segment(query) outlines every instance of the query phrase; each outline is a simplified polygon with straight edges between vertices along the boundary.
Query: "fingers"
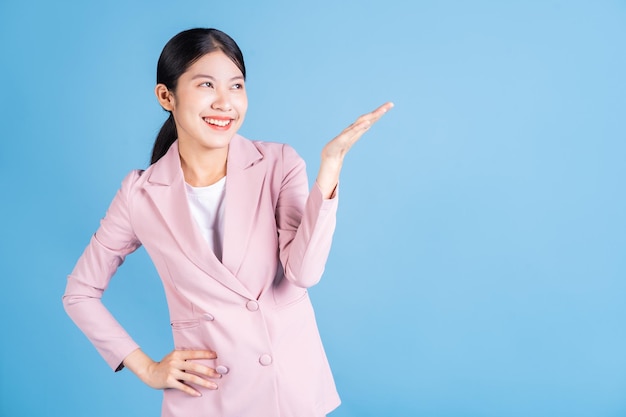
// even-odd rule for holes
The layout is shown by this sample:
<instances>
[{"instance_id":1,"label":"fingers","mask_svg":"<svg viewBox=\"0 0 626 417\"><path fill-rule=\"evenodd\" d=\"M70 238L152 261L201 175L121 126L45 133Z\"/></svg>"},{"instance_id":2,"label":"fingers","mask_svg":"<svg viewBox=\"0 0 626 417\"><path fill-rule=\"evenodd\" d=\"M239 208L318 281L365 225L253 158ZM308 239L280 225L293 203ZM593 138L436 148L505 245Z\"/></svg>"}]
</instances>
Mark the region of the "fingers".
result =
<instances>
[{"instance_id":1,"label":"fingers","mask_svg":"<svg viewBox=\"0 0 626 417\"><path fill-rule=\"evenodd\" d=\"M190 386L184 383L183 384L183 380L178 380L172 379L168 384L167 388L180 390L181 391L191 396L198 397L202 396L202 394L198 391Z\"/></svg>"},{"instance_id":2,"label":"fingers","mask_svg":"<svg viewBox=\"0 0 626 417\"><path fill-rule=\"evenodd\" d=\"M208 350L175 350L172 354L178 358L183 360L198 359L213 359L217 358L216 352Z\"/></svg>"},{"instance_id":3,"label":"fingers","mask_svg":"<svg viewBox=\"0 0 626 417\"><path fill-rule=\"evenodd\" d=\"M191 384L210 389L218 389L218 385L214 382L206 378L221 378L221 374L217 373L214 369L193 361L193 360L212 359L218 358L215 352L207 350L174 350L160 363L167 367L165 388L177 389L193 396L202 396L199 391L190 386Z\"/></svg>"},{"instance_id":4,"label":"fingers","mask_svg":"<svg viewBox=\"0 0 626 417\"><path fill-rule=\"evenodd\" d=\"M340 136L346 139L350 143L356 142L365 131L366 131L384 115L388 111L395 105L391 102L387 102L371 112L360 116L356 121L342 132Z\"/></svg>"},{"instance_id":5,"label":"fingers","mask_svg":"<svg viewBox=\"0 0 626 417\"><path fill-rule=\"evenodd\" d=\"M218 385L216 383L196 374L195 373L201 373L208 376L216 374L220 377L222 377L210 368L204 367L204 370L198 369L194 369L194 373L189 372L185 370L173 370L170 375L170 379L168 384L169 388L178 389L190 395L197 396L201 396L200 392L190 386L189 384L193 384L202 387L213 390L218 389Z\"/></svg>"},{"instance_id":6,"label":"fingers","mask_svg":"<svg viewBox=\"0 0 626 417\"><path fill-rule=\"evenodd\" d=\"M357 142L365 132L389 110L394 106L392 102L387 102L371 112L361 116L352 124L345 129L336 137L325 145L322 151L322 158L330 160L342 160L353 144Z\"/></svg>"},{"instance_id":7,"label":"fingers","mask_svg":"<svg viewBox=\"0 0 626 417\"><path fill-rule=\"evenodd\" d=\"M395 106L392 102L388 102L376 108L374 111L362 115L351 125L341 133L346 133L350 131L357 131L366 130L383 116L387 112Z\"/></svg>"},{"instance_id":8,"label":"fingers","mask_svg":"<svg viewBox=\"0 0 626 417\"><path fill-rule=\"evenodd\" d=\"M214 369L198 363L186 361L181 364L180 369L185 372L190 373L202 375L212 378L220 378L223 376Z\"/></svg>"},{"instance_id":9,"label":"fingers","mask_svg":"<svg viewBox=\"0 0 626 417\"><path fill-rule=\"evenodd\" d=\"M395 105L391 102L387 102L371 112L363 115L357 119L357 123L362 122L362 126L366 129L377 121L388 111Z\"/></svg>"},{"instance_id":10,"label":"fingers","mask_svg":"<svg viewBox=\"0 0 626 417\"><path fill-rule=\"evenodd\" d=\"M380 106L372 112L369 114L373 114L378 115L378 119L379 118L392 108L394 107L394 103L392 102L387 102Z\"/></svg>"}]
</instances>

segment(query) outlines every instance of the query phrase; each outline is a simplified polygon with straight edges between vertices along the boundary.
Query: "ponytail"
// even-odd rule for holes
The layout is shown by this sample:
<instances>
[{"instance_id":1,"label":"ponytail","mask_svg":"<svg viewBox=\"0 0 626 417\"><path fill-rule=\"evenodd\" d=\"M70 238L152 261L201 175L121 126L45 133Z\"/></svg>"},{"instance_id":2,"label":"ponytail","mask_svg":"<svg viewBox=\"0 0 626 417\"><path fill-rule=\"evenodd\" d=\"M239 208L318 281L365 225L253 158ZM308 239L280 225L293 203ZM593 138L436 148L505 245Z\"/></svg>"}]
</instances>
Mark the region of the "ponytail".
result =
<instances>
[{"instance_id":1,"label":"ponytail","mask_svg":"<svg viewBox=\"0 0 626 417\"><path fill-rule=\"evenodd\" d=\"M155 141L153 148L150 164L153 164L166 154L169 149L174 142L177 138L177 132L175 123L174 118L170 111L168 118L163 125L160 130Z\"/></svg>"}]
</instances>

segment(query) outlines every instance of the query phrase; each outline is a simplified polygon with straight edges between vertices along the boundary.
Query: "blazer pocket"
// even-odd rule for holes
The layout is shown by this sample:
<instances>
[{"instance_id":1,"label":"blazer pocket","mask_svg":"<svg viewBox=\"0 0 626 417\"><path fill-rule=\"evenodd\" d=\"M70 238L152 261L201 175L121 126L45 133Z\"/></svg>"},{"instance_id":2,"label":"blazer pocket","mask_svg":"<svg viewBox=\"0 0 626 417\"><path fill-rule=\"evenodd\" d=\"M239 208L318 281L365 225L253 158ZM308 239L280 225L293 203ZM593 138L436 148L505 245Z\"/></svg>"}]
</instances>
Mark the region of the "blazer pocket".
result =
<instances>
[{"instance_id":1,"label":"blazer pocket","mask_svg":"<svg viewBox=\"0 0 626 417\"><path fill-rule=\"evenodd\" d=\"M191 320L179 320L173 321L170 323L172 327L173 330L181 330L188 329L196 327L200 325L200 321L198 320L193 319Z\"/></svg>"},{"instance_id":2,"label":"blazer pocket","mask_svg":"<svg viewBox=\"0 0 626 417\"><path fill-rule=\"evenodd\" d=\"M171 322L172 332L175 348L181 350L206 349L208 348L206 339L205 330L199 320L178 320Z\"/></svg>"}]
</instances>

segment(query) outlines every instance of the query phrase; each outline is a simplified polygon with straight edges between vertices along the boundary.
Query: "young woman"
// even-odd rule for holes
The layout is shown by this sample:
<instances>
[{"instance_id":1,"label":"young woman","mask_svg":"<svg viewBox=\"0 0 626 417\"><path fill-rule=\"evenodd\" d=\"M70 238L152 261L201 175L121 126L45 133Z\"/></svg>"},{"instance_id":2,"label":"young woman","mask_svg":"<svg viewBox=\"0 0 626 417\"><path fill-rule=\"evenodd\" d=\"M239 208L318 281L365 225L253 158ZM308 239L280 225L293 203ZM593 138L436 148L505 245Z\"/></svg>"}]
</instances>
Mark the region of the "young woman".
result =
<instances>
[{"instance_id":1,"label":"young woman","mask_svg":"<svg viewBox=\"0 0 626 417\"><path fill-rule=\"evenodd\" d=\"M325 266L335 225L338 180L345 154L367 129L393 106L390 102L361 117L322 149L319 175L309 192L304 162L289 145L248 140L237 134L246 114L245 66L240 49L229 36L215 29L193 29L179 33L166 44L158 61L156 98L169 115L155 142L150 167L128 173L94 236L69 277L63 301L68 313L115 371L127 367L149 386L164 390L162 416L288 417L323 417L340 403L317 329L314 314L306 289L319 281ZM117 267L140 245L144 246L162 278L170 313L175 349L158 363L147 356L101 303L101 297Z\"/></svg>"}]
</instances>

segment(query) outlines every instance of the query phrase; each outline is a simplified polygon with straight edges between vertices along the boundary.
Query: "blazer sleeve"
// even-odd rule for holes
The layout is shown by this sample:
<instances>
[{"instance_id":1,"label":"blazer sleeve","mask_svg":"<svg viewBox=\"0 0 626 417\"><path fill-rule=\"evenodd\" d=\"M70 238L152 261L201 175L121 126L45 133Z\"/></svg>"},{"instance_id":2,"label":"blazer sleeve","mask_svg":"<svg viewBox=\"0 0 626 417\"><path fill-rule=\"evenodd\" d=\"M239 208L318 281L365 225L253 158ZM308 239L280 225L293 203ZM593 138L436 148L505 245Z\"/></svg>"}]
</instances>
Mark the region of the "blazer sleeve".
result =
<instances>
[{"instance_id":1,"label":"blazer sleeve","mask_svg":"<svg viewBox=\"0 0 626 417\"><path fill-rule=\"evenodd\" d=\"M308 288L318 283L322 276L329 253L336 224L336 215L338 204L337 189L331 199L324 199L321 191L316 182L309 192L305 163L289 145L283 145L283 178L276 209L276 220L278 229L280 258L287 279L298 286Z\"/></svg>"},{"instance_id":2,"label":"blazer sleeve","mask_svg":"<svg viewBox=\"0 0 626 417\"><path fill-rule=\"evenodd\" d=\"M111 368L117 371L123 368L122 361L126 356L139 347L126 332L101 301L102 294L106 289L112 276L123 262L126 256L136 250L141 244L135 235L131 223L129 205L130 190L139 177L141 171L132 171L123 181L98 229L90 241L68 278L63 300L64 307L67 313L93 344Z\"/></svg>"}]
</instances>

